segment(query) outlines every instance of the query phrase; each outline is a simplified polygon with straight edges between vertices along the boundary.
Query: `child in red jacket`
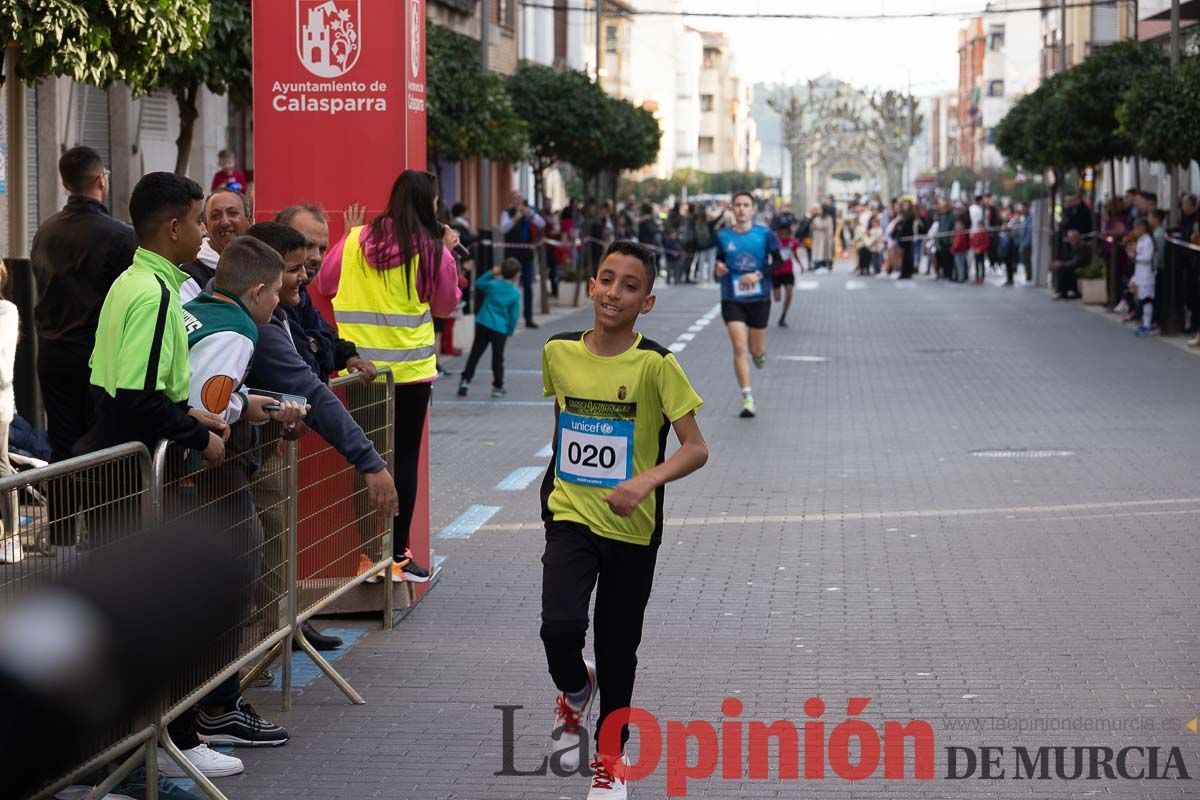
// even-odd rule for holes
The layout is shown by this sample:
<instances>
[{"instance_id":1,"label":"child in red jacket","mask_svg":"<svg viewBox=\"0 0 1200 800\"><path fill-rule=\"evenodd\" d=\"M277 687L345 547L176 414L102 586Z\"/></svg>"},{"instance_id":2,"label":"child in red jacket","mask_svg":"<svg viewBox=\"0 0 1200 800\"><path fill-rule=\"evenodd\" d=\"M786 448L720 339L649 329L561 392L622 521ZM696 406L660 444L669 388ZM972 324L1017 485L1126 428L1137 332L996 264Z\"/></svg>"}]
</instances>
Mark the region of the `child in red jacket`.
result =
<instances>
[{"instance_id":1,"label":"child in red jacket","mask_svg":"<svg viewBox=\"0 0 1200 800\"><path fill-rule=\"evenodd\" d=\"M975 272L975 284L980 286L984 283L987 253L989 249L990 239L988 232L980 225L971 233L970 242L971 249L974 254Z\"/></svg>"},{"instance_id":2,"label":"child in red jacket","mask_svg":"<svg viewBox=\"0 0 1200 800\"><path fill-rule=\"evenodd\" d=\"M954 279L958 282L966 282L968 273L967 254L970 250L969 238L962 220L956 220L952 237L950 250L953 256L955 267Z\"/></svg>"}]
</instances>

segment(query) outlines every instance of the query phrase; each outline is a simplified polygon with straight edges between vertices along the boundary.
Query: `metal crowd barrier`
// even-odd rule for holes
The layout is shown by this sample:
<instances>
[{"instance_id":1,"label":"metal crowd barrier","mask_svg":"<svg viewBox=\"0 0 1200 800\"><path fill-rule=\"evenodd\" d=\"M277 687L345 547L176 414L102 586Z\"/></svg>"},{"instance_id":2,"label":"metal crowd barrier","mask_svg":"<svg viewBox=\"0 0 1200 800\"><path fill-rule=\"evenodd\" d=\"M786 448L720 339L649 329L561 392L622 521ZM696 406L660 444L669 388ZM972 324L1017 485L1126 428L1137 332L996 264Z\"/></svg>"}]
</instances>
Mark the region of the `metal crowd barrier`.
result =
<instances>
[{"instance_id":1,"label":"metal crowd barrier","mask_svg":"<svg viewBox=\"0 0 1200 800\"><path fill-rule=\"evenodd\" d=\"M1167 236L1163 267L1164 273L1161 280L1163 309L1160 315L1160 327L1163 333L1175 333L1196 328L1200 306L1200 246L1173 236Z\"/></svg>"},{"instance_id":2,"label":"metal crowd barrier","mask_svg":"<svg viewBox=\"0 0 1200 800\"><path fill-rule=\"evenodd\" d=\"M130 443L0 479L0 498L5 523L0 538L0 547L7 563L0 564L0 601L7 607L26 594L86 565L89 559L117 543L144 534L145 522L153 515L153 484L149 454L142 444ZM107 783L116 784L156 749L157 727L152 720L127 720L86 745L84 752L95 754L48 784L35 796L45 797L102 766L122 758L127 759ZM43 542L71 542L65 546L43 549Z\"/></svg>"},{"instance_id":3,"label":"metal crowd barrier","mask_svg":"<svg viewBox=\"0 0 1200 800\"><path fill-rule=\"evenodd\" d=\"M168 725L218 687L239 677L243 689L282 655L282 708L290 708L292 641L356 704L366 702L303 637L300 624L363 582L380 575L384 629L392 627L392 582L387 572L391 562L392 524L369 507L365 485L346 461L313 432L301 448L273 423L258 428L242 422L232 428L223 465L207 470L196 453L163 441L151 456L141 444L129 444L0 479L0 511L6 523L0 533L0 546L15 559L16 541L79 542L37 554L34 546L23 560L0 564L0 601L9 604L31 590L87 563L88 555L129 536L148 535L153 524L187 520L226 531L236 542L240 568L246 576L241 621L211 643L206 659L182 666L149 720L129 720L86 748L93 756L43 787L34 797L43 799L106 765L125 759L91 794L97 798L112 790L137 766L145 765L147 798L157 798L157 753L160 746L211 799L224 800L225 795L190 763L169 736ZM340 378L331 384L392 469L393 465L394 383L386 369L370 384L353 375ZM366 554L370 568L360 568L360 554Z\"/></svg>"}]
</instances>

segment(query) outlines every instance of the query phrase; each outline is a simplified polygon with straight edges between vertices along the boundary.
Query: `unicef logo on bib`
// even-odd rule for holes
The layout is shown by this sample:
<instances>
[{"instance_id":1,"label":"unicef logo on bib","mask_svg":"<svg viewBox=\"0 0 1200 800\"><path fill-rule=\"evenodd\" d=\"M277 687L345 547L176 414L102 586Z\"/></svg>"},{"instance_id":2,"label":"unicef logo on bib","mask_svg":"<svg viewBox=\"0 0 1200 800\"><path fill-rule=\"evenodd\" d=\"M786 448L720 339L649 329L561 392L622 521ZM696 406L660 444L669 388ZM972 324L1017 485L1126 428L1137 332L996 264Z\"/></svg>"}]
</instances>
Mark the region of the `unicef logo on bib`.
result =
<instances>
[{"instance_id":1,"label":"unicef logo on bib","mask_svg":"<svg viewBox=\"0 0 1200 800\"><path fill-rule=\"evenodd\" d=\"M634 421L630 419L603 419L563 410L559 417L557 476L576 485L612 487L632 477Z\"/></svg>"}]
</instances>

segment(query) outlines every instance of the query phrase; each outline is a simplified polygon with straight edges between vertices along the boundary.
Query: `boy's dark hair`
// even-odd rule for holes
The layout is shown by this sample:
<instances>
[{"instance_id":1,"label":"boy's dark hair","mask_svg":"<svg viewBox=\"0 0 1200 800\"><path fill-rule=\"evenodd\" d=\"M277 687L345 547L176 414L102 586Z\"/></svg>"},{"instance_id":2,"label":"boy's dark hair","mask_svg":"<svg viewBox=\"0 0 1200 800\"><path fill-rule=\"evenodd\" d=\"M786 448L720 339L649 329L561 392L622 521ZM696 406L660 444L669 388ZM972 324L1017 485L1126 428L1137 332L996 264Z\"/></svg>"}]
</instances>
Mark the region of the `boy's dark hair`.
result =
<instances>
[{"instance_id":1,"label":"boy's dark hair","mask_svg":"<svg viewBox=\"0 0 1200 800\"><path fill-rule=\"evenodd\" d=\"M521 263L515 258L509 257L503 261L500 268L502 277L508 281L520 274L521 270Z\"/></svg>"},{"instance_id":2,"label":"boy's dark hair","mask_svg":"<svg viewBox=\"0 0 1200 800\"><path fill-rule=\"evenodd\" d=\"M730 201L731 205L738 197L743 196L748 197L753 205L754 202L754 196L750 191L746 190L740 190L733 194Z\"/></svg>"},{"instance_id":3,"label":"boy's dark hair","mask_svg":"<svg viewBox=\"0 0 1200 800\"><path fill-rule=\"evenodd\" d=\"M619 240L611 243L606 250L600 263L601 267L609 256L618 254L633 257L641 262L648 282L648 290L652 289L658 270L655 257L651 251L643 245L634 241Z\"/></svg>"},{"instance_id":4,"label":"boy's dark hair","mask_svg":"<svg viewBox=\"0 0 1200 800\"><path fill-rule=\"evenodd\" d=\"M86 190L88 186L104 169L102 159L96 151L86 146L75 146L63 153L59 160L58 167L61 178L64 184L72 194L80 194Z\"/></svg>"},{"instance_id":5,"label":"boy's dark hair","mask_svg":"<svg viewBox=\"0 0 1200 800\"><path fill-rule=\"evenodd\" d=\"M314 203L302 203L289 206L278 212L274 218L274 222L288 225L290 226L298 214L303 213L307 213L321 223L328 223L324 210L319 206Z\"/></svg>"},{"instance_id":6,"label":"boy's dark hair","mask_svg":"<svg viewBox=\"0 0 1200 800\"><path fill-rule=\"evenodd\" d=\"M217 157L219 161L227 159L231 159L234 157L232 152L227 149L223 149L218 152Z\"/></svg>"},{"instance_id":7,"label":"boy's dark hair","mask_svg":"<svg viewBox=\"0 0 1200 800\"><path fill-rule=\"evenodd\" d=\"M1141 191L1140 196L1153 204L1157 204L1158 197L1155 192L1145 191Z\"/></svg>"},{"instance_id":8,"label":"boy's dark hair","mask_svg":"<svg viewBox=\"0 0 1200 800\"><path fill-rule=\"evenodd\" d=\"M129 203L130 217L139 241L144 242L152 238L157 228L168 220L183 218L194 201L201 201L205 198L201 188L194 180L167 172L150 172L141 178L132 191Z\"/></svg>"},{"instance_id":9,"label":"boy's dark hair","mask_svg":"<svg viewBox=\"0 0 1200 800\"><path fill-rule=\"evenodd\" d=\"M296 250L304 250L307 245L306 239L299 232L287 225L275 222L261 222L253 225L248 229L246 235L254 238L264 243L274 249L279 256L284 257Z\"/></svg>"},{"instance_id":10,"label":"boy's dark hair","mask_svg":"<svg viewBox=\"0 0 1200 800\"><path fill-rule=\"evenodd\" d=\"M281 254L265 242L251 236L242 236L234 239L222 252L217 263L214 281L215 287L239 298L249 290L260 284L272 285L283 272L284 263Z\"/></svg>"},{"instance_id":11,"label":"boy's dark hair","mask_svg":"<svg viewBox=\"0 0 1200 800\"><path fill-rule=\"evenodd\" d=\"M451 214L456 217L464 215L468 210L466 205L461 202L455 202L451 208Z\"/></svg>"},{"instance_id":12,"label":"boy's dark hair","mask_svg":"<svg viewBox=\"0 0 1200 800\"><path fill-rule=\"evenodd\" d=\"M1163 210L1157 207L1152 209L1148 212L1148 217L1157 217L1160 221L1165 218L1165 214Z\"/></svg>"}]
</instances>

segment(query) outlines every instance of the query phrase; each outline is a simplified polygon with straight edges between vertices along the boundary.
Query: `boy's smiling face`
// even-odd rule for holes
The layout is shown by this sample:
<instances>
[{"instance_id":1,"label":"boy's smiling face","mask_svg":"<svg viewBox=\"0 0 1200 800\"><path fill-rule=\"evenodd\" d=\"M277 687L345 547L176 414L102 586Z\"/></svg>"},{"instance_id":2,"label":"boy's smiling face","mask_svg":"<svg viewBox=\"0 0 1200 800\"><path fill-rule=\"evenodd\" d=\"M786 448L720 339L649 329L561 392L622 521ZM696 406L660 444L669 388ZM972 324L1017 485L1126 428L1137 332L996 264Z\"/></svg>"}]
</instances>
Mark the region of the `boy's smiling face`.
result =
<instances>
[{"instance_id":1,"label":"boy's smiling face","mask_svg":"<svg viewBox=\"0 0 1200 800\"><path fill-rule=\"evenodd\" d=\"M641 261L635 257L619 253L612 253L602 262L596 276L589 280L589 295L593 301L597 326L612 328L632 327L639 314L647 313L654 307L655 297L651 292L652 284Z\"/></svg>"}]
</instances>

